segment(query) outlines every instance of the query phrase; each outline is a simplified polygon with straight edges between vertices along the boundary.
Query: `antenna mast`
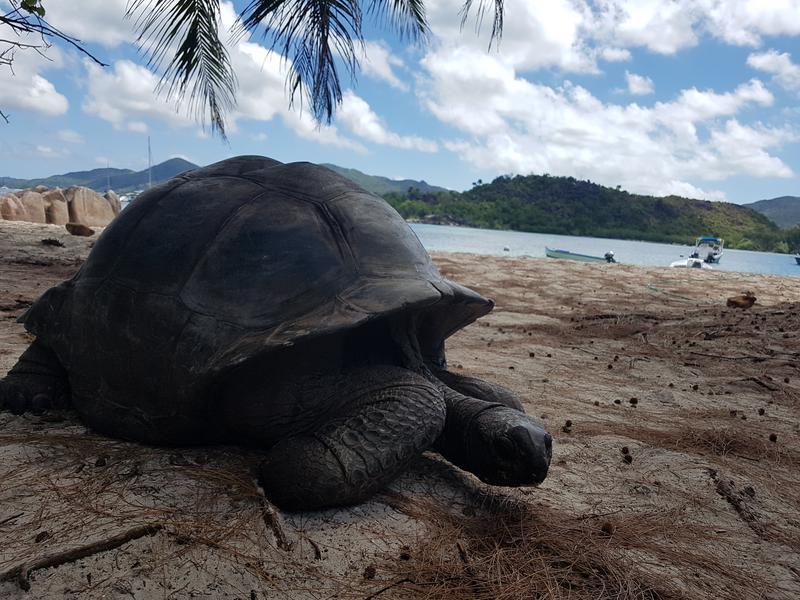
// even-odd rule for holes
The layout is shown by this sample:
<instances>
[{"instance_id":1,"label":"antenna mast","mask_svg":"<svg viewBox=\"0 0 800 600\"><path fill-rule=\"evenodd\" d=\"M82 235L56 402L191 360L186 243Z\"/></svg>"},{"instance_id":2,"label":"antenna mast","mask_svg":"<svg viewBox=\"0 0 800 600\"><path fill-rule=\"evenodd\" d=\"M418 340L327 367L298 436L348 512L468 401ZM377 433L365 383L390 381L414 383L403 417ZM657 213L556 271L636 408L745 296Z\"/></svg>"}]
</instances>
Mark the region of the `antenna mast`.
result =
<instances>
[{"instance_id":1,"label":"antenna mast","mask_svg":"<svg viewBox=\"0 0 800 600\"><path fill-rule=\"evenodd\" d=\"M150 140L150 136L148 136L148 189L152 188L152 157Z\"/></svg>"}]
</instances>

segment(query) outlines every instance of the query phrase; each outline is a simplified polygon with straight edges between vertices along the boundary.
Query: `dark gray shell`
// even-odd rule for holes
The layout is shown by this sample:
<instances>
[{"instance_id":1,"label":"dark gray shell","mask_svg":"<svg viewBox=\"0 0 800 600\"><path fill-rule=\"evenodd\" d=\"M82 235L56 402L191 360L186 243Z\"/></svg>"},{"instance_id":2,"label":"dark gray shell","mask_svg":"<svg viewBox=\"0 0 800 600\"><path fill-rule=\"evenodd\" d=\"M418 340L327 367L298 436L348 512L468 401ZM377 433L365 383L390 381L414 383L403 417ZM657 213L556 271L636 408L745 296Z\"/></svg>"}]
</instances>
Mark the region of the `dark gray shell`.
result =
<instances>
[{"instance_id":1,"label":"dark gray shell","mask_svg":"<svg viewBox=\"0 0 800 600\"><path fill-rule=\"evenodd\" d=\"M126 407L170 403L178 416L182 402L197 402L198 393L216 374L257 354L358 325L370 319L404 310L426 310L425 336L434 344L492 309L491 301L441 276L411 229L387 203L328 169L308 163L283 164L264 157L242 155L184 174L143 194L104 231L80 272L71 280L46 292L25 315L25 327L52 347L69 371L74 397L105 397Z\"/></svg>"}]
</instances>

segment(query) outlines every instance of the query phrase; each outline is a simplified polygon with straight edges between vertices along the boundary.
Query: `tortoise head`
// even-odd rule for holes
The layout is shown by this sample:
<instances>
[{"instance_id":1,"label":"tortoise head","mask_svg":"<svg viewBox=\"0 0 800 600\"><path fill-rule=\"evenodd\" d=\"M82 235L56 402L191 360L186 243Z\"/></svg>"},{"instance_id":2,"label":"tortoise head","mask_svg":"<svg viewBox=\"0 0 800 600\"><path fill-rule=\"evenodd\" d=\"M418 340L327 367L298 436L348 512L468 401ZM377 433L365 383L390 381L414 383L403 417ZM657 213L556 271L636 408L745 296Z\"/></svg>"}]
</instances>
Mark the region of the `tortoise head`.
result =
<instances>
[{"instance_id":1,"label":"tortoise head","mask_svg":"<svg viewBox=\"0 0 800 600\"><path fill-rule=\"evenodd\" d=\"M523 412L503 406L497 406L489 410L485 410L475 417L467 431L464 441L466 451L462 454L463 462L459 466L473 473L484 482L492 485L515 486L535 485L545 481L552 455L552 438L545 430Z\"/></svg>"}]
</instances>

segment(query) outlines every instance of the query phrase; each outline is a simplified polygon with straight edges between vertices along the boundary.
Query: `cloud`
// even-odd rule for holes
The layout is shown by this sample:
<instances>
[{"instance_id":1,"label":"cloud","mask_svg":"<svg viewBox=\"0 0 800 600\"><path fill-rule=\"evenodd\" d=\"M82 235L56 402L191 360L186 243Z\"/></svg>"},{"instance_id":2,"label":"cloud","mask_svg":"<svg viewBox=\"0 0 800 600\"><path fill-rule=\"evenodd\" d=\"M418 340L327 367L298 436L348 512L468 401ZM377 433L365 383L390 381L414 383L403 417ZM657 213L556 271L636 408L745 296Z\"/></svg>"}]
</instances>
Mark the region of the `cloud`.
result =
<instances>
[{"instance_id":1,"label":"cloud","mask_svg":"<svg viewBox=\"0 0 800 600\"><path fill-rule=\"evenodd\" d=\"M155 119L174 127L184 127L194 124L193 120L173 102L155 95L154 91L159 81L157 76L145 67L128 60L116 61L111 68L102 68L86 59L84 63L87 79L87 93L82 105L84 112L109 122L117 129L143 133L149 130L143 118Z\"/></svg>"},{"instance_id":2,"label":"cloud","mask_svg":"<svg viewBox=\"0 0 800 600\"><path fill-rule=\"evenodd\" d=\"M341 123L357 136L375 143L408 150L415 150L423 152L434 152L438 151L438 145L433 141L417 136L405 136L389 131L378 116L363 99L357 96L351 91L347 91L344 95L342 105L337 114L337 122Z\"/></svg>"},{"instance_id":3,"label":"cloud","mask_svg":"<svg viewBox=\"0 0 800 600\"><path fill-rule=\"evenodd\" d=\"M367 76L386 82L391 86L402 91L406 91L409 89L408 85L400 80L394 72L393 67L404 68L404 62L399 57L392 55L391 50L385 43L381 42L367 41L365 44L365 55L360 63L362 72Z\"/></svg>"},{"instance_id":4,"label":"cloud","mask_svg":"<svg viewBox=\"0 0 800 600\"><path fill-rule=\"evenodd\" d=\"M632 56L629 50L621 48L606 47L600 50L599 56L604 60L610 62L622 62L631 60Z\"/></svg>"},{"instance_id":5,"label":"cloud","mask_svg":"<svg viewBox=\"0 0 800 600\"><path fill-rule=\"evenodd\" d=\"M58 131L57 136L59 140L64 142L76 144L80 144L84 143L83 137L77 132L73 130L69 129L63 129Z\"/></svg>"},{"instance_id":6,"label":"cloud","mask_svg":"<svg viewBox=\"0 0 800 600\"><path fill-rule=\"evenodd\" d=\"M79 5L73 0L47 0L45 4L47 21L52 25L69 35L77 38L82 42L98 43L107 47L114 47L127 42L134 42L136 38L133 20L125 18L127 0L81 0Z\"/></svg>"},{"instance_id":7,"label":"cloud","mask_svg":"<svg viewBox=\"0 0 800 600\"><path fill-rule=\"evenodd\" d=\"M749 55L747 59L747 64L756 69L773 75L775 81L784 88L795 91L800 91L800 65L793 63L791 57L788 53L780 53L774 50L770 50L763 53L754 53Z\"/></svg>"},{"instance_id":8,"label":"cloud","mask_svg":"<svg viewBox=\"0 0 800 600\"><path fill-rule=\"evenodd\" d=\"M70 153L68 151L61 149L55 149L50 146L42 144L38 144L34 146L35 153L38 157L47 158L60 158L68 155Z\"/></svg>"},{"instance_id":9,"label":"cloud","mask_svg":"<svg viewBox=\"0 0 800 600\"><path fill-rule=\"evenodd\" d=\"M608 185L620 185L634 192L662 195L674 193L721 199L721 193L699 187L696 181L717 181L737 174L764 177L789 177L792 170L770 151L793 137L787 128L748 127L733 118L748 106L770 106L775 99L759 80L746 81L727 93L693 88L680 91L672 100L657 102L648 107L637 103L621 104L603 102L581 86L567 82L557 88L530 81L498 57L461 48L443 49L430 53L421 61L427 75L418 89L424 90L423 103L438 119L458 129L461 135L446 142L444 146L483 172L546 173L590 179Z\"/></svg>"},{"instance_id":10,"label":"cloud","mask_svg":"<svg viewBox=\"0 0 800 600\"><path fill-rule=\"evenodd\" d=\"M228 131L232 134L238 133L240 120L270 121L278 118L299 137L363 153L367 151L361 144L343 137L335 126L317 124L299 107L295 110L290 109L285 85L286 67L281 56L245 38L229 48L230 57L239 81L235 108L229 116ZM83 62L87 73L87 94L83 103L83 110L87 113L112 123L116 129L144 133L149 130L148 120L160 122L173 127L188 127L196 123L193 115L173 101L155 93L159 80L157 75L145 67L128 60L117 60L111 68L103 69L87 60ZM222 6L223 27L229 27L233 20L233 7L225 2Z\"/></svg>"},{"instance_id":11,"label":"cloud","mask_svg":"<svg viewBox=\"0 0 800 600\"><path fill-rule=\"evenodd\" d=\"M625 75L628 88L628 92L632 95L649 95L654 93L654 85L652 81L649 77L637 75L638 74L631 73L626 70Z\"/></svg>"},{"instance_id":12,"label":"cloud","mask_svg":"<svg viewBox=\"0 0 800 600\"><path fill-rule=\"evenodd\" d=\"M0 64L0 110L7 114L11 113L15 109L30 111L47 116L56 116L66 113L69 107L68 99L56 89L53 83L40 74L45 70L59 68L63 63L63 56L57 48L51 48L46 58L33 49L19 49L15 51L6 43L0 41L0 53L8 50L13 53L13 63L11 67ZM42 41L33 35L19 36L6 25L0 24L0 40L8 39L28 44L40 45Z\"/></svg>"}]
</instances>

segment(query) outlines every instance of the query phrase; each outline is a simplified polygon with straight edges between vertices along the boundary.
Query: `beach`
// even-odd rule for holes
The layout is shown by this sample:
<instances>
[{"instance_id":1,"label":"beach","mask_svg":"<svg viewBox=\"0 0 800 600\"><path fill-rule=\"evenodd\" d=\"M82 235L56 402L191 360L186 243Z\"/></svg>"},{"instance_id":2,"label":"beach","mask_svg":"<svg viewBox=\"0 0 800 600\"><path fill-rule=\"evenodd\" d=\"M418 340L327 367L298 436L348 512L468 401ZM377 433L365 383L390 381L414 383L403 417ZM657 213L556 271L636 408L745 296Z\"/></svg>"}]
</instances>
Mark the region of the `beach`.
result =
<instances>
[{"instance_id":1,"label":"beach","mask_svg":"<svg viewBox=\"0 0 800 600\"><path fill-rule=\"evenodd\" d=\"M308 513L283 513L271 506L251 475L258 453L237 447L153 448L110 439L89 431L72 412L16 416L0 412L0 580L0 598L242 598L531 598L792 599L800 596L800 277L586 263L551 259L436 252L432 258L444 275L495 300L495 311L452 336L446 344L449 369L506 385L522 398L527 412L539 418L554 438L554 455L548 479L538 488L492 488L427 452L381 494L357 507ZM71 237L63 227L0 220L0 376L4 375L32 340L16 320L43 291L76 273L97 237ZM726 299L750 290L758 301L749 309L726 307Z\"/></svg>"}]
</instances>

